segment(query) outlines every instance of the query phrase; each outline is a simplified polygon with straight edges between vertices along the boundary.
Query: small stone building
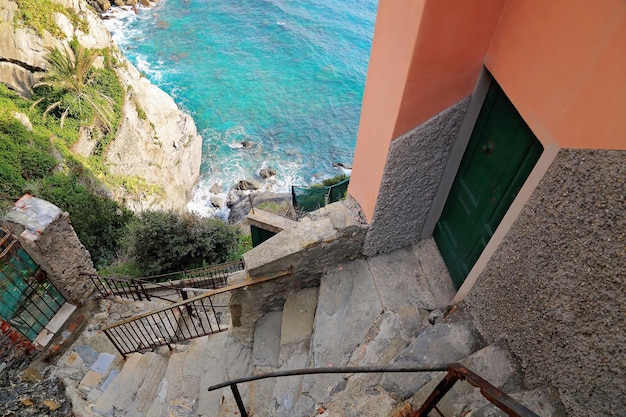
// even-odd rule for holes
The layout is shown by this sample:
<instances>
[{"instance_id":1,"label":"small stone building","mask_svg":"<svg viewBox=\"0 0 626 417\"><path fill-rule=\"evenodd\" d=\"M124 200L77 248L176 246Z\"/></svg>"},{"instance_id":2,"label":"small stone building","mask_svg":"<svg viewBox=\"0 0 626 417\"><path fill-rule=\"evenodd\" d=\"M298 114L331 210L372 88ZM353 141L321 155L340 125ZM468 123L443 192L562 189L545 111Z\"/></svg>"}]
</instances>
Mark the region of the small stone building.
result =
<instances>
[{"instance_id":1,"label":"small stone building","mask_svg":"<svg viewBox=\"0 0 626 417\"><path fill-rule=\"evenodd\" d=\"M75 309L84 302L94 289L93 285L88 279L79 276L79 272L95 272L89 253L80 242L69 221L69 216L53 204L25 194L6 215L5 226L0 231L0 316L3 320L3 326L11 326L37 347L45 346Z\"/></svg>"}]
</instances>

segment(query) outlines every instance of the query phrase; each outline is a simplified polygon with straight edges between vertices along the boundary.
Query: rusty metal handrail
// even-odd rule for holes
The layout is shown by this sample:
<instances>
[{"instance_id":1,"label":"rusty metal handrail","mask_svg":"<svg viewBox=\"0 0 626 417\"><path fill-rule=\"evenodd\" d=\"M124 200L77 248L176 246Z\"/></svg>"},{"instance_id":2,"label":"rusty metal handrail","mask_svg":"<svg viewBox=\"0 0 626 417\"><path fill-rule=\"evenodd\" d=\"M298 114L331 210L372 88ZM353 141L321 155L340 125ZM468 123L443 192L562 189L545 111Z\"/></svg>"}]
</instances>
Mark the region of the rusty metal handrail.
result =
<instances>
[{"instance_id":1,"label":"rusty metal handrail","mask_svg":"<svg viewBox=\"0 0 626 417\"><path fill-rule=\"evenodd\" d=\"M530 410L508 395L491 384L475 373L458 363L453 363L448 366L448 372L442 381L436 387L418 411L416 416L427 416L429 412L436 408L437 404L454 385L459 380L465 380L471 385L480 389L480 393L489 401L510 416L517 417L539 417L537 414Z\"/></svg>"},{"instance_id":2,"label":"rusty metal handrail","mask_svg":"<svg viewBox=\"0 0 626 417\"><path fill-rule=\"evenodd\" d=\"M254 376L235 379L208 387L208 391L212 391L229 386L237 404L241 417L249 417L238 389L237 384L268 378L316 374L374 373L400 373L448 371L444 379L440 382L417 412L409 415L413 417L428 416L429 412L435 409L442 415L436 407L437 404L458 380L465 380L473 386L479 388L482 395L488 400L510 416L515 417L539 417L539 416L461 364L455 363L447 365L441 365L395 368L397 367L328 367L301 369L263 373Z\"/></svg>"},{"instance_id":3,"label":"rusty metal handrail","mask_svg":"<svg viewBox=\"0 0 626 417\"><path fill-rule=\"evenodd\" d=\"M161 308L105 326L102 330L119 352L125 357L130 353L151 349L167 345L171 350L171 344L189 340L227 330L227 328L220 325L221 315L216 312L214 308L223 307L213 305L211 297L283 277L292 273L291 265L288 269L272 275L252 280L247 280L213 290ZM217 331L210 326L203 326L202 319L210 323L212 318L217 325ZM200 320L200 327L193 323L192 316Z\"/></svg>"},{"instance_id":4,"label":"rusty metal handrail","mask_svg":"<svg viewBox=\"0 0 626 417\"><path fill-rule=\"evenodd\" d=\"M103 328L103 332L124 358L130 353L153 349L162 346L167 346L172 351L172 344L178 343L227 330L227 327L222 325L222 314L215 309L228 306L214 306L211 297L217 294L203 294L141 315L112 324Z\"/></svg>"}]
</instances>

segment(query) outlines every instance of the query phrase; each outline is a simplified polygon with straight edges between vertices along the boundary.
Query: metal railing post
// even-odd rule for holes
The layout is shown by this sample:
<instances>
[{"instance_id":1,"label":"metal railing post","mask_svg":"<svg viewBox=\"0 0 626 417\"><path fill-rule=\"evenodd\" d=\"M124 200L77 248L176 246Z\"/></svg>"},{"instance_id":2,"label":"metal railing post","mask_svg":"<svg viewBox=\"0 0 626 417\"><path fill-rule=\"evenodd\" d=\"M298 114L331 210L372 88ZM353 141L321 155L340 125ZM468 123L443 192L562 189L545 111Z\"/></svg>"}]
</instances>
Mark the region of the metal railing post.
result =
<instances>
[{"instance_id":1,"label":"metal railing post","mask_svg":"<svg viewBox=\"0 0 626 417\"><path fill-rule=\"evenodd\" d=\"M248 417L248 415L243 404L238 388L236 384L231 384L230 386L234 397L240 412L241 417Z\"/></svg>"},{"instance_id":2,"label":"metal railing post","mask_svg":"<svg viewBox=\"0 0 626 417\"><path fill-rule=\"evenodd\" d=\"M193 311L191 305L188 304L184 307L186 307L187 314L191 317ZM181 290L181 296L184 301L188 300L188 296L187 291Z\"/></svg>"},{"instance_id":3,"label":"metal railing post","mask_svg":"<svg viewBox=\"0 0 626 417\"><path fill-rule=\"evenodd\" d=\"M454 385L458 381L458 377L450 373L447 373L443 380L438 384L420 408L417 413L418 416L427 416L435 408L438 403Z\"/></svg>"}]
</instances>

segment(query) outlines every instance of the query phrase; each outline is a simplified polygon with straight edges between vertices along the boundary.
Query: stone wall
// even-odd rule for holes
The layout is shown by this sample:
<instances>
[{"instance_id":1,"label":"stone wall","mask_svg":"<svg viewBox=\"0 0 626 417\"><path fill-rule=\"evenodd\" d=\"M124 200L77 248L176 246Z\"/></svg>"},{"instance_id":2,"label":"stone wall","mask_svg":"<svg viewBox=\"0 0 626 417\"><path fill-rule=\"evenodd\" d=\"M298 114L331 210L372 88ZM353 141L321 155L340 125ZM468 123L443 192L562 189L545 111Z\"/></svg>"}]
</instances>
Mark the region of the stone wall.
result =
<instances>
[{"instance_id":1,"label":"stone wall","mask_svg":"<svg viewBox=\"0 0 626 417\"><path fill-rule=\"evenodd\" d=\"M19 200L14 207L7 215L5 220L11 230L17 237L22 247L31 257L47 274L48 278L52 283L64 296L71 304L82 305L95 288L89 279L79 276L79 272L96 273L89 253L82 244L71 225L68 213L62 211L54 205L46 201L26 195Z\"/></svg>"},{"instance_id":2,"label":"stone wall","mask_svg":"<svg viewBox=\"0 0 626 417\"><path fill-rule=\"evenodd\" d=\"M470 99L466 98L453 106L443 111L414 129L393 140L391 144L386 163L385 170L369 231L364 244L364 252L368 257L380 253L386 253L416 243L419 239L454 144L468 109Z\"/></svg>"},{"instance_id":3,"label":"stone wall","mask_svg":"<svg viewBox=\"0 0 626 417\"><path fill-rule=\"evenodd\" d=\"M466 299L480 323L480 330L490 341L503 343L519 359L528 384L538 386L548 383L557 388L570 416L626 415L624 396L626 392L626 337L625 303L626 297L626 151L561 150Z\"/></svg>"},{"instance_id":4,"label":"stone wall","mask_svg":"<svg viewBox=\"0 0 626 417\"><path fill-rule=\"evenodd\" d=\"M276 279L233 291L230 303L232 325L229 332L245 343L252 343L255 321L268 311L280 309L288 295L300 289L319 285L319 280L322 274L344 262L360 257L366 227L360 217L360 212L354 201L348 200L331 204L300 220L294 227L286 229L244 254L246 269L251 280L288 274Z\"/></svg>"}]
</instances>

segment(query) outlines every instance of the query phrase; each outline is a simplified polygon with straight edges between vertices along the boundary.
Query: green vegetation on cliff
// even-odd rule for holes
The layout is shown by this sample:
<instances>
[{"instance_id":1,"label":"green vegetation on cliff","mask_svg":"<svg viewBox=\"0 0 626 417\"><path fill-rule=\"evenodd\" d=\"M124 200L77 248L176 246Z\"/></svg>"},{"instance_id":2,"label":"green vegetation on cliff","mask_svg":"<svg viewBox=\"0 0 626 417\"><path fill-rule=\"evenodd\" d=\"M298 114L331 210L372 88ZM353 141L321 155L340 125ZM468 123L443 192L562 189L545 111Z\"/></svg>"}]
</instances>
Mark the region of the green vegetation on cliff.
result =
<instances>
[{"instance_id":1,"label":"green vegetation on cliff","mask_svg":"<svg viewBox=\"0 0 626 417\"><path fill-rule=\"evenodd\" d=\"M114 136L119 120L124 97L124 91L113 69L109 67L97 69L92 66L99 51L82 48L75 39L70 44L70 49L63 51L56 49L48 54L49 72L34 89L34 100L24 99L0 83L0 209L5 211L25 192L47 200L70 213L76 231L97 264L105 264L114 258L119 245L118 240L131 216L130 212L109 198L102 180L104 170L102 161L103 151L107 144ZM89 158L81 158L74 155L69 149L78 139L82 126L91 126L92 138L98 140L96 155Z\"/></svg>"},{"instance_id":2,"label":"green vegetation on cliff","mask_svg":"<svg viewBox=\"0 0 626 417\"><path fill-rule=\"evenodd\" d=\"M124 91L112 67L108 65L100 69L94 68L94 62L101 52L96 50L85 48L74 38L69 44L69 48L51 50L46 57L48 68L44 78L34 86L34 100L33 107L42 104L45 108L43 115L44 120L48 114L56 116L62 129L67 119L78 121L79 126L90 126L92 130L92 138L95 134L99 140L99 146L102 150L114 135L121 116L121 109L124 98Z\"/></svg>"},{"instance_id":3,"label":"green vegetation on cliff","mask_svg":"<svg viewBox=\"0 0 626 417\"><path fill-rule=\"evenodd\" d=\"M109 198L102 184L89 169L68 150L68 146L76 140L79 123L70 116L62 129L56 116L44 118L42 108L32 106L32 101L23 99L0 83L0 206L5 212L20 197L27 192L51 202L70 214L74 228L99 268L117 262L119 271L137 276L166 272L232 260L241 256L250 247L237 228L214 219L202 219L195 215L157 212L144 213L138 217L121 205ZM32 126L32 131L19 120L19 114L26 115ZM125 264L116 260L120 254ZM126 257L127 252L132 254L131 258Z\"/></svg>"},{"instance_id":4,"label":"green vegetation on cliff","mask_svg":"<svg viewBox=\"0 0 626 417\"><path fill-rule=\"evenodd\" d=\"M14 23L16 26L21 25L33 28L39 35L43 35L45 30L54 36L63 39L65 35L51 16L54 13L60 13L66 16L72 23L76 27L86 34L90 31L87 23L84 19L80 18L74 10L65 8L61 5L50 0L15 0L18 5L18 9L14 18Z\"/></svg>"},{"instance_id":5,"label":"green vegetation on cliff","mask_svg":"<svg viewBox=\"0 0 626 417\"><path fill-rule=\"evenodd\" d=\"M89 250L95 262L105 263L115 257L119 239L125 225L132 216L130 212L106 196L104 188L88 169L69 152L67 145L76 139L78 132L78 123L72 121L61 128L57 120L45 119L40 109L32 108L32 101L21 98L0 83L0 208L5 211L26 192L47 200L70 213L74 227L81 240ZM19 120L20 114L27 117L32 126L32 130Z\"/></svg>"},{"instance_id":6,"label":"green vegetation on cliff","mask_svg":"<svg viewBox=\"0 0 626 417\"><path fill-rule=\"evenodd\" d=\"M69 48L51 50L47 56L48 72L33 88L33 100L23 98L0 83L0 211L7 211L25 192L46 200L69 212L76 234L89 251L97 269L113 264L128 273L139 275L155 274L232 260L248 248L238 228L213 219L203 219L196 215L167 212L149 212L137 216L110 198L107 189L125 188L129 192L159 194L162 190L149 185L144 178L110 175L104 157L107 147L116 136L126 92L115 74L114 65L119 65L108 50L94 50L83 48L75 38L69 42ZM41 24L41 10L56 11L47 0L37 0L36 4L31 0L20 0L21 20L36 28ZM88 157L73 154L72 148L81 139L96 144ZM94 63L99 56L103 56L104 68L95 68ZM42 27L49 32L51 27Z\"/></svg>"}]
</instances>

